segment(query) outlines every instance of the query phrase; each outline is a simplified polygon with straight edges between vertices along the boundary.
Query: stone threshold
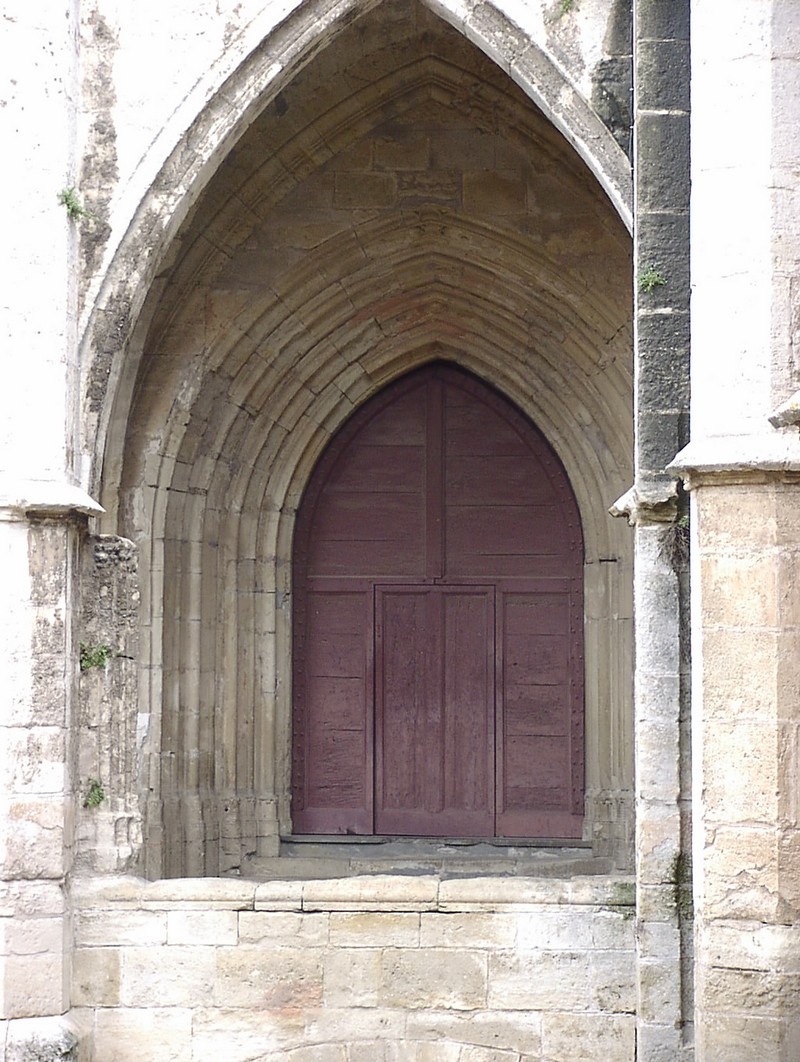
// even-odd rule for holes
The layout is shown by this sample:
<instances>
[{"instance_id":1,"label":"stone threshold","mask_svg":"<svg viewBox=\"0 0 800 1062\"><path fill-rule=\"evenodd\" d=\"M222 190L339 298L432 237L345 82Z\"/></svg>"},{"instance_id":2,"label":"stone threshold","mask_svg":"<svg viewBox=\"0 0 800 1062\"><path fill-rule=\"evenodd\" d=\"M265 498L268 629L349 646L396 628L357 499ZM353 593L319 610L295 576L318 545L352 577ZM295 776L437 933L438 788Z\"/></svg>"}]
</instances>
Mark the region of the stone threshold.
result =
<instances>
[{"instance_id":1,"label":"stone threshold","mask_svg":"<svg viewBox=\"0 0 800 1062\"><path fill-rule=\"evenodd\" d=\"M577 842L557 844L531 840L515 842L480 839L433 839L382 837L346 838L339 836L290 837L282 840L278 857L250 858L240 869L240 876L257 880L343 878L363 875L436 876L442 879L473 877L501 877L570 878L575 876L606 875L613 872L613 862L609 859L593 857L590 845Z\"/></svg>"},{"instance_id":2,"label":"stone threshold","mask_svg":"<svg viewBox=\"0 0 800 1062\"><path fill-rule=\"evenodd\" d=\"M305 912L344 911L433 911L448 912L531 910L551 905L625 908L634 909L636 885L632 876L623 874L580 876L564 878L497 876L443 878L437 875L406 875L397 873L303 880L282 880L258 881L239 878L177 878L150 882L131 876L112 876L76 878L71 881L71 899L76 910L123 909L156 910L247 910Z\"/></svg>"}]
</instances>

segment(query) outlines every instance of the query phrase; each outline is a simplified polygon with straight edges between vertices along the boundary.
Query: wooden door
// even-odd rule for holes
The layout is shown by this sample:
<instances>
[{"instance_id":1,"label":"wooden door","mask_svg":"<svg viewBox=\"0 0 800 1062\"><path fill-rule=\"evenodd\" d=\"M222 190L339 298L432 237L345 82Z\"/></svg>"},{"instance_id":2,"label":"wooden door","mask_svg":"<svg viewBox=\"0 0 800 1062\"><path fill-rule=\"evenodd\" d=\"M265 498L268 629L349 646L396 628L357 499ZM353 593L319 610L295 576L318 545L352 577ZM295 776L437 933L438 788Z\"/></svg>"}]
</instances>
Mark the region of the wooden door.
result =
<instances>
[{"instance_id":1,"label":"wooden door","mask_svg":"<svg viewBox=\"0 0 800 1062\"><path fill-rule=\"evenodd\" d=\"M295 832L421 835L579 837L583 798L582 549L577 507L563 469L542 437L511 404L464 372L439 364L409 375L366 404L338 435L317 466L298 514L294 561L294 668L293 825Z\"/></svg>"}]
</instances>

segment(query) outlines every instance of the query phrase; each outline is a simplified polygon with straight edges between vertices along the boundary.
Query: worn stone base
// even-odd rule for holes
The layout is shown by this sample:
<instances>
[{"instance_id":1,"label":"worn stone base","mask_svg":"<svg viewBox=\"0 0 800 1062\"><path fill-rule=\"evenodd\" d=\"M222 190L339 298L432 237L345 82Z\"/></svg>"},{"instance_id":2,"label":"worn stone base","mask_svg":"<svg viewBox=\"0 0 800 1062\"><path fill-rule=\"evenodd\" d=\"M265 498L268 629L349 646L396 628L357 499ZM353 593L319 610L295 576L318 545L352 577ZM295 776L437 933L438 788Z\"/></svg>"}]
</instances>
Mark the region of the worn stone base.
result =
<instances>
[{"instance_id":1,"label":"worn stone base","mask_svg":"<svg viewBox=\"0 0 800 1062\"><path fill-rule=\"evenodd\" d=\"M632 1062L635 1056L633 883L627 878L576 878L571 881L418 877L367 875L335 880L250 882L227 879L182 879L148 884L132 878L83 881L74 885L76 946L72 997L80 1018L92 1027L92 1062L131 1062L157 1058L185 1062L224 1055L228 1062L256 1059L335 1062L517 1062L521 1060Z\"/></svg>"}]
</instances>

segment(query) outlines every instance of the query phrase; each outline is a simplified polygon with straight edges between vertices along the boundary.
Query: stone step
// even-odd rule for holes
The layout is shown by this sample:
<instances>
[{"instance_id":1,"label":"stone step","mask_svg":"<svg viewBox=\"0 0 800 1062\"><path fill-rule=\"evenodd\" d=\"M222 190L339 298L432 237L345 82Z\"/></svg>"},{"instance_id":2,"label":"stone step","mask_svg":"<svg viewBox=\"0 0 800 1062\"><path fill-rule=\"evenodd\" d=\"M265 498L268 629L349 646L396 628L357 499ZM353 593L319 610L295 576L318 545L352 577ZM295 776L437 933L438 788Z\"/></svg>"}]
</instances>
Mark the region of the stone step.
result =
<instances>
[{"instance_id":1,"label":"stone step","mask_svg":"<svg viewBox=\"0 0 800 1062\"><path fill-rule=\"evenodd\" d=\"M592 856L590 849L583 847L547 848L528 846L502 846L484 842L453 843L412 840L375 841L370 838L366 843L337 841L315 842L283 842L280 856L269 858L251 858L241 869L242 876L258 880L289 880L343 877L368 874L435 875L442 877L512 876L560 878L611 873L614 868L611 860Z\"/></svg>"}]
</instances>

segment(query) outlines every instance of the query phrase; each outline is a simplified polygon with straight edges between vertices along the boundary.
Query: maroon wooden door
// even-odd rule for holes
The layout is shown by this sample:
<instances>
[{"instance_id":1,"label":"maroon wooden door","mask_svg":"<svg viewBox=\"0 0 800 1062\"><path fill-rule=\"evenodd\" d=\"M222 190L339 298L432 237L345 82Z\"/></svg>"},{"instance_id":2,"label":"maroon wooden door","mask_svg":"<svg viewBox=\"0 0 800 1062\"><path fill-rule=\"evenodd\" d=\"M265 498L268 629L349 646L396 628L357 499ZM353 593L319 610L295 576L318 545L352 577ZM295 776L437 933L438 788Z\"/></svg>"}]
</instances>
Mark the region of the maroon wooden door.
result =
<instances>
[{"instance_id":1,"label":"maroon wooden door","mask_svg":"<svg viewBox=\"0 0 800 1062\"><path fill-rule=\"evenodd\" d=\"M430 836L576 837L582 829L583 775L582 544L577 507L563 469L542 437L518 411L485 385L457 369L438 364L409 375L366 404L336 437L316 468L298 514L294 562L293 827L296 833L370 833Z\"/></svg>"}]
</instances>

